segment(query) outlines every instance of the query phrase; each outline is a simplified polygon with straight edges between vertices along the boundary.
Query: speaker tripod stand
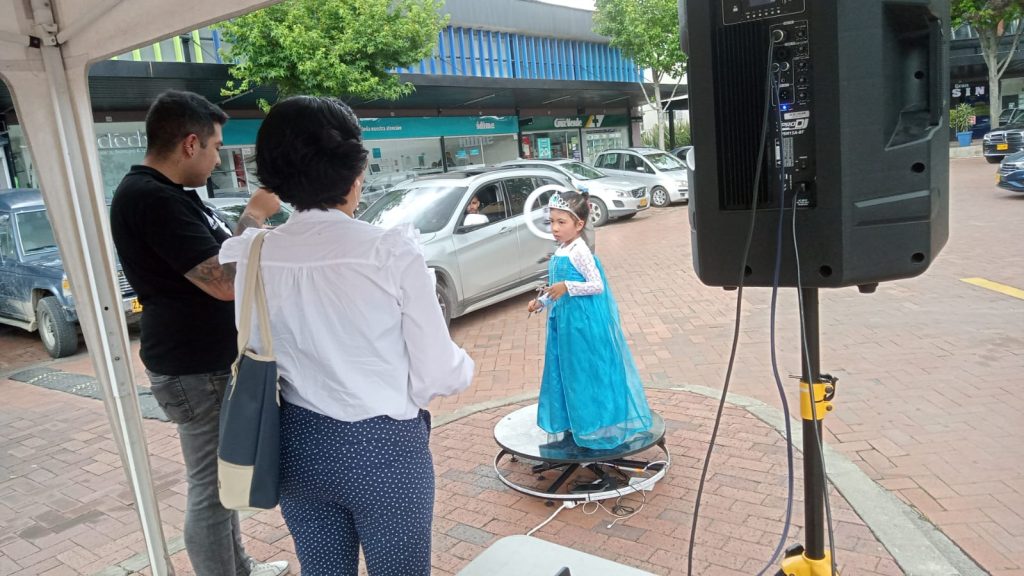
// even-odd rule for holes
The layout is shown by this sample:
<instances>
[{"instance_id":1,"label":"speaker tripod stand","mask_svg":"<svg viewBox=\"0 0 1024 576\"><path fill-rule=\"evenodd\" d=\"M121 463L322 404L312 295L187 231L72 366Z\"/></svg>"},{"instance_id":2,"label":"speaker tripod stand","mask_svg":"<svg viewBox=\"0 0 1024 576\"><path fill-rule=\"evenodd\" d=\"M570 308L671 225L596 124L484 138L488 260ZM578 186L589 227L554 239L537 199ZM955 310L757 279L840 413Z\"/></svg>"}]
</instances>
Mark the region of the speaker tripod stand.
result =
<instances>
[{"instance_id":1,"label":"speaker tripod stand","mask_svg":"<svg viewBox=\"0 0 1024 576\"><path fill-rule=\"evenodd\" d=\"M823 433L822 422L827 414L833 410L832 402L835 392L836 378L820 372L820 351L818 290L814 288L802 288L800 292L803 303L803 310L801 358L802 372L800 390L802 433L805 507L805 544L793 546L787 549L776 576L838 576L832 569L832 560L825 541L825 492L826 480L822 464L822 453L819 441Z\"/></svg>"}]
</instances>

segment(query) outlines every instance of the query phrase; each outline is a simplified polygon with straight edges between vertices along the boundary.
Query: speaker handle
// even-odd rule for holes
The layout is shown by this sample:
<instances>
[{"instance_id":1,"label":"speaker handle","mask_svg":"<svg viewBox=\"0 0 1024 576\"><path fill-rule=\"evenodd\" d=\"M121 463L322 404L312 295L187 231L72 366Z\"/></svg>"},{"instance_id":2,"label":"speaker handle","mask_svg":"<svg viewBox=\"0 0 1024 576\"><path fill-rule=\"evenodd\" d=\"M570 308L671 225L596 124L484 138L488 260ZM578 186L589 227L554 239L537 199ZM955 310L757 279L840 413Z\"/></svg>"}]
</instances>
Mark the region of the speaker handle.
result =
<instances>
[{"instance_id":1,"label":"speaker handle","mask_svg":"<svg viewBox=\"0 0 1024 576\"><path fill-rule=\"evenodd\" d=\"M941 20L937 18L929 18L929 81L931 85L929 91L929 122L931 126L939 126L944 115L943 74L944 67L942 62L944 39L944 32Z\"/></svg>"}]
</instances>

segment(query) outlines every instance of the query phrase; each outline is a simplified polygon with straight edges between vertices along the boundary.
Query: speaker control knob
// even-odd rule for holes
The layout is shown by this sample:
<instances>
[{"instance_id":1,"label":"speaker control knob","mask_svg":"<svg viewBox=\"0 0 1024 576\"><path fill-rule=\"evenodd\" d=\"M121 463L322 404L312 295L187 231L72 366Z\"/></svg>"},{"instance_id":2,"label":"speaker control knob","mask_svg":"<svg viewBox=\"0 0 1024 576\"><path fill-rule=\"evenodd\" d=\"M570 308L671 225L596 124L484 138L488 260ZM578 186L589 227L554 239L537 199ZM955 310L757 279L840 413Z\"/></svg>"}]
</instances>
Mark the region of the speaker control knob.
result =
<instances>
[{"instance_id":1,"label":"speaker control knob","mask_svg":"<svg viewBox=\"0 0 1024 576\"><path fill-rule=\"evenodd\" d=\"M781 43L785 38L785 32L780 29L776 29L772 31L772 39L773 43Z\"/></svg>"}]
</instances>

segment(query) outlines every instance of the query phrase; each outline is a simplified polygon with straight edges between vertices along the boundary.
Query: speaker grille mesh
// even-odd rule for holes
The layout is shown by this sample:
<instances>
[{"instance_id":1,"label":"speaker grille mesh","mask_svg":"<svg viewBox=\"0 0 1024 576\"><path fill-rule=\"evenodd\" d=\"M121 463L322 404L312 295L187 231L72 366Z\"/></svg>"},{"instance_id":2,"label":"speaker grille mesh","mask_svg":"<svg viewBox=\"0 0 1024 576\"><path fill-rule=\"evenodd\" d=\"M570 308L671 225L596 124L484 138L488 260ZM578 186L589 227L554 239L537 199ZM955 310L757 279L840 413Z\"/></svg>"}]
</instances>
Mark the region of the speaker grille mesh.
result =
<instances>
[{"instance_id":1,"label":"speaker grille mesh","mask_svg":"<svg viewBox=\"0 0 1024 576\"><path fill-rule=\"evenodd\" d=\"M714 81L718 89L715 93L715 120L718 128L717 141L718 177L721 208L725 210L749 209L756 173L756 166L763 120L767 61L770 41L768 24L764 21L715 28L714 36L713 65ZM774 207L776 191L771 185L774 168L772 134L774 122L770 124L759 188L759 207Z\"/></svg>"}]
</instances>

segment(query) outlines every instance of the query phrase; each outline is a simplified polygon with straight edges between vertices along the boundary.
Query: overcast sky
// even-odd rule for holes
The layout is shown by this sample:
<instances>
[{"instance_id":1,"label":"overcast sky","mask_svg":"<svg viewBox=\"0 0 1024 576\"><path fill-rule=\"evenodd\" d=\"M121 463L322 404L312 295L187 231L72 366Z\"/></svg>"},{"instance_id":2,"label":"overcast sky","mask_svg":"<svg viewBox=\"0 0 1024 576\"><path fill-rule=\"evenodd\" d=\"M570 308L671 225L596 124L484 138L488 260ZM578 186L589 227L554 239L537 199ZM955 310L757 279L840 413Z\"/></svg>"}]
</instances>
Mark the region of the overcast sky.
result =
<instances>
[{"instance_id":1,"label":"overcast sky","mask_svg":"<svg viewBox=\"0 0 1024 576\"><path fill-rule=\"evenodd\" d=\"M558 4L577 8L594 9L594 0L540 0L540 1L552 4Z\"/></svg>"}]
</instances>

